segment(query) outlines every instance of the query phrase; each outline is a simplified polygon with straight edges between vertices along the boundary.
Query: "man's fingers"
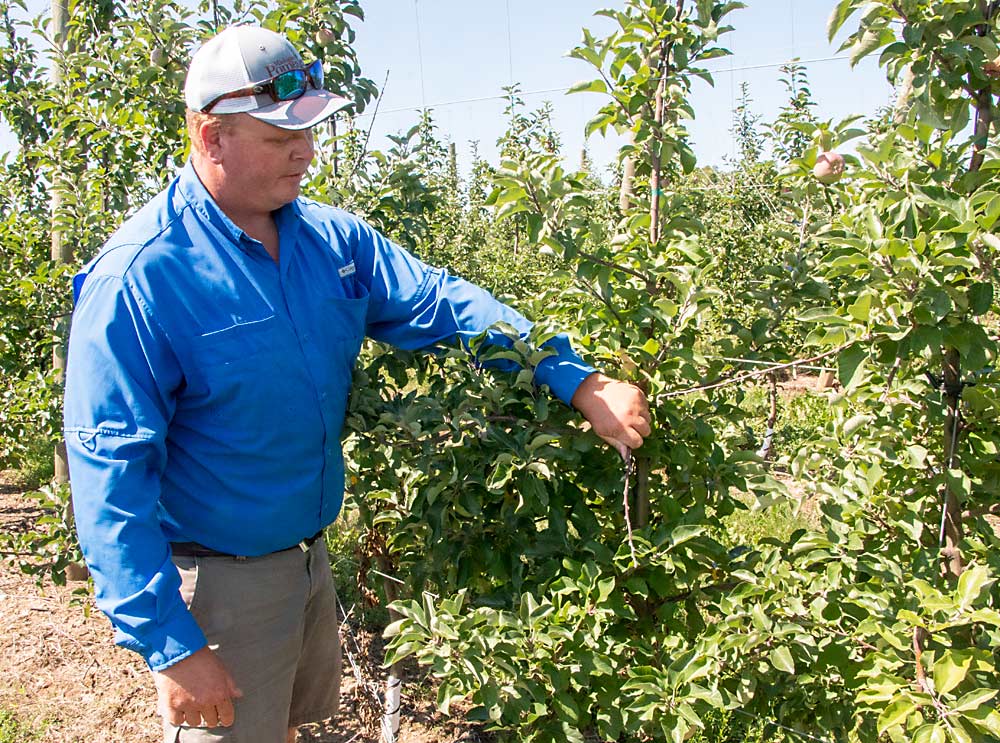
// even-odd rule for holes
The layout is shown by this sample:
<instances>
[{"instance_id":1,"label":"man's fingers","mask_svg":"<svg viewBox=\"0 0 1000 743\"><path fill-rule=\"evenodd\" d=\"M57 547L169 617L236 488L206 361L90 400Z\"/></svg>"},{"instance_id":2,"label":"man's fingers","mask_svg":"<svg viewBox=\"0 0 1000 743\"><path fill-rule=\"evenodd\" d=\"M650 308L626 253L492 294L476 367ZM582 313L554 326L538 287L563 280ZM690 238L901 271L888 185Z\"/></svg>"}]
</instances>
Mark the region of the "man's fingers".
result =
<instances>
[{"instance_id":1,"label":"man's fingers","mask_svg":"<svg viewBox=\"0 0 1000 743\"><path fill-rule=\"evenodd\" d=\"M201 716L204 721L204 726L210 728L216 727L219 723L219 714L217 705L207 707L203 707L201 711Z\"/></svg>"},{"instance_id":2,"label":"man's fingers","mask_svg":"<svg viewBox=\"0 0 1000 743\"><path fill-rule=\"evenodd\" d=\"M200 711L197 709L186 709L183 711L184 721L182 724L192 727L202 727L202 717Z\"/></svg>"},{"instance_id":3,"label":"man's fingers","mask_svg":"<svg viewBox=\"0 0 1000 743\"><path fill-rule=\"evenodd\" d=\"M641 447L644 440L643 436L633 428L628 428L619 436L619 440L631 449L637 449Z\"/></svg>"},{"instance_id":4,"label":"man's fingers","mask_svg":"<svg viewBox=\"0 0 1000 743\"><path fill-rule=\"evenodd\" d=\"M618 439L606 437L602 437L603 440L614 448L620 455L623 460L628 460L629 447Z\"/></svg>"},{"instance_id":5,"label":"man's fingers","mask_svg":"<svg viewBox=\"0 0 1000 743\"><path fill-rule=\"evenodd\" d=\"M623 460L627 459L629 450L640 448L644 440L642 435L630 429L627 429L613 436L600 436L603 440L614 448L619 453Z\"/></svg>"},{"instance_id":6,"label":"man's fingers","mask_svg":"<svg viewBox=\"0 0 1000 743\"><path fill-rule=\"evenodd\" d=\"M216 710L218 711L218 724L224 727L229 727L233 725L235 718L235 712L233 704L230 700L227 700L216 706Z\"/></svg>"},{"instance_id":7,"label":"man's fingers","mask_svg":"<svg viewBox=\"0 0 1000 743\"><path fill-rule=\"evenodd\" d=\"M185 714L184 710L178 709L163 709L163 715L169 723L171 725L175 727L181 726L185 724Z\"/></svg>"}]
</instances>

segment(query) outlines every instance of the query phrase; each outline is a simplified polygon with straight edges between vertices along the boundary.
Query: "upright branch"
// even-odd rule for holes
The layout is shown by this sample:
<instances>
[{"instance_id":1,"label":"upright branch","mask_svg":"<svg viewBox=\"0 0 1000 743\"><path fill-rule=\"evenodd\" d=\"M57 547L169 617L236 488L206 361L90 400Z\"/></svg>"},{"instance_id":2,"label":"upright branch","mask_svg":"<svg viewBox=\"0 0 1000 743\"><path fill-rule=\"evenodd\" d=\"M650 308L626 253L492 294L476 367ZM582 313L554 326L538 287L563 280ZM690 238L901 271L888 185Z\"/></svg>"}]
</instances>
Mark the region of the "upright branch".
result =
<instances>
[{"instance_id":1,"label":"upright branch","mask_svg":"<svg viewBox=\"0 0 1000 743\"><path fill-rule=\"evenodd\" d=\"M655 246L659 240L659 221L661 186L662 157L661 152L662 147L664 112L665 108L664 101L667 81L669 45L666 41L662 41L660 47L657 68L659 79L655 95L655 105L653 136L651 152L650 201L650 243ZM682 5L683 0L679 0L678 5Z\"/></svg>"},{"instance_id":2,"label":"upright branch","mask_svg":"<svg viewBox=\"0 0 1000 743\"><path fill-rule=\"evenodd\" d=\"M983 164L989 136L994 119L994 104L992 88L989 82L978 89L973 88L972 80L970 75L969 85L973 92L973 99L975 111L973 154L969 168L970 172L978 172ZM979 0L979 8L984 19L984 23L979 25L976 30L978 36L985 37L989 30L989 26L997 9L997 4Z\"/></svg>"},{"instance_id":3,"label":"upright branch","mask_svg":"<svg viewBox=\"0 0 1000 743\"><path fill-rule=\"evenodd\" d=\"M957 455L958 437L961 428L960 407L962 384L961 354L957 348L947 346L944 350L943 373L943 386L946 407L943 445L945 465L949 470L954 468ZM942 573L956 581L964 569L960 547L963 536L962 512L963 504L946 477L944 486L940 542L942 549ZM981 169L985 159L985 151L994 118L992 89L989 83L978 89L973 89L972 78L970 74L970 92L975 113L973 153L968 172L975 173ZM987 35L992 18L997 10L996 4L978 0L978 6L984 21L976 29L977 36L983 37Z\"/></svg>"}]
</instances>

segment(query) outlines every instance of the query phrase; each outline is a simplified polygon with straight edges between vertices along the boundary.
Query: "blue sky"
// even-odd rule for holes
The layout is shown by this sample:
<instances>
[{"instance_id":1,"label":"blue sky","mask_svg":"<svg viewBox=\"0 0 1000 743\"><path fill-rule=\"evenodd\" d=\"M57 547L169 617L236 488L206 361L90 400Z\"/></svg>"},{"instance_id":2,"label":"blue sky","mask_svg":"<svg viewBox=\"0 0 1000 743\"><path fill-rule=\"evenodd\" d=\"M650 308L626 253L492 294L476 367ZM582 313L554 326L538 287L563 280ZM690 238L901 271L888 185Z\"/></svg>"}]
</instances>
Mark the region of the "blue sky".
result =
<instances>
[{"instance_id":1,"label":"blue sky","mask_svg":"<svg viewBox=\"0 0 1000 743\"><path fill-rule=\"evenodd\" d=\"M564 54L579 42L584 26L596 34L611 30L613 21L592 15L600 8L624 5L604 0L499 0L478 3L451 0L362 0L367 20L358 26L357 47L364 73L381 85L388 70L388 81L373 132L376 144L380 133L405 129L416 119L415 107L501 95L503 86L515 80L526 93L564 88L593 75L587 65ZM693 99L698 118L689 125L700 164L720 164L736 147L729 129L741 82L748 82L754 109L770 121L786 100L776 66L793 58L816 60L839 56L826 38L826 24L834 0L747 0L748 7L729 16L735 29L721 41L734 55L711 63L716 79L715 89L696 81ZM852 70L846 60L813 62L807 66L812 90L821 118L871 113L889 100L891 90L873 59ZM494 160L496 140L504 130L503 101L491 100L434 107L434 115L441 131L455 141L464 164L468 160L469 140L479 140L481 153ZM550 92L522 96L530 109L549 99L553 104L567 159L575 164L583 143L583 126L603 103L601 95ZM612 161L620 141L593 135L587 145L592 158L601 165ZM358 122L370 126L370 116Z\"/></svg>"},{"instance_id":2,"label":"blue sky","mask_svg":"<svg viewBox=\"0 0 1000 743\"><path fill-rule=\"evenodd\" d=\"M367 19L357 25L357 49L364 73L380 86L389 74L376 119L368 114L357 123L373 128L372 147L387 147L384 135L407 129L417 118L420 106L431 105L442 136L456 143L462 170L468 166L471 140L478 141L481 154L495 162L495 142L504 130L502 87L517 81L529 109L551 100L567 160L576 164L583 144L583 127L604 101L596 93L567 96L560 92L576 82L593 76L587 64L564 56L580 39L584 26L601 35L613 27L611 20L592 15L601 7L622 7L622 0L361 0ZM826 21L835 0L746 0L748 7L729 16L736 31L723 37L722 44L734 52L734 56L710 62L716 78L715 89L697 80L693 100L698 118L689 125L700 164L720 164L735 151L730 119L743 81L749 84L754 110L770 121L786 99L776 66L796 56L805 61L836 57L836 47L826 42ZM846 60L810 62L807 69L821 118L842 117L853 113L870 114L889 100L890 90L881 71L871 59L852 71ZM593 135L586 147L599 167L612 161L620 140ZM11 146L11 138L0 131L0 152ZM45 7L39 0L28 6Z\"/></svg>"}]
</instances>

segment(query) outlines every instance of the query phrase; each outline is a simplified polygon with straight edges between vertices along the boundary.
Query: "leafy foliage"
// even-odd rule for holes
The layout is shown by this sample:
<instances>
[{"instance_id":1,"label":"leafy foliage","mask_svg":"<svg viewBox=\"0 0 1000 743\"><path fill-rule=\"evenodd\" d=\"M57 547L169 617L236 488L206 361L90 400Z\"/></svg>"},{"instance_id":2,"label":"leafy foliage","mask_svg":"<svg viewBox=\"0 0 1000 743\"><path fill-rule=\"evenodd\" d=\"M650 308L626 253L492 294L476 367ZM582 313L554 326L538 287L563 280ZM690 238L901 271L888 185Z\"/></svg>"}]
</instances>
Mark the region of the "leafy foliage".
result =
<instances>
[{"instance_id":1,"label":"leafy foliage","mask_svg":"<svg viewBox=\"0 0 1000 743\"><path fill-rule=\"evenodd\" d=\"M370 151L363 130L323 130L309 194L357 211L403 245L504 295L542 323L504 348L442 349L433 354L407 354L370 343L359 366L345 434L352 521L337 540L361 544L361 596L374 597L375 570L404 580L382 592L390 602L389 663L413 656L437 678L442 708L468 698L475 717L516 740L631 740L768 739L775 730L849 741L977 741L1000 737L996 700L1000 551L990 521L1000 486L995 253L1000 200L995 132L997 6L972 0L838 0L829 27L831 39L857 20L845 43L855 61L875 52L900 92L896 108L875 121L819 121L803 67L783 68L790 102L766 131L772 158L768 159L746 93L737 117L744 158L728 172L697 168L685 126L693 84L712 81L704 63L728 53L719 43L740 3L711 0L629 0L601 14L616 24L604 39L587 32L571 55L592 65L596 75L573 89L607 94L586 132L617 131L630 137L619 158L635 165L623 199L586 170L565 165L547 106L530 113L511 87L502 162L496 167L479 159L464 183L429 111L383 151ZM3 411L0 415L0 458L15 463L58 432L59 381L50 361L54 324L67 312L66 270L50 259L49 198L59 193L64 205L56 225L82 261L185 157L179 91L185 48L216 25L249 17L283 30L301 47L336 60L332 79L363 110L374 93L351 50L357 2L203 5L196 11L161 0L140 10L105 4L80 6L63 52L1 0L5 33L0 111L22 145L3 167L0 292ZM554 328L566 329L592 363L648 391L655 433L625 464L531 378ZM784 404L772 462L758 456L762 400L745 365L789 363L808 355L837 367L838 388ZM42 490L50 520L23 547L39 557L71 532L62 490ZM818 154L853 142L846 179L825 187L811 176ZM816 509L806 519L794 516L783 489L790 475ZM65 73L59 84L44 75L44 54L52 54ZM490 362L517 362L521 373L496 372Z\"/></svg>"}]
</instances>

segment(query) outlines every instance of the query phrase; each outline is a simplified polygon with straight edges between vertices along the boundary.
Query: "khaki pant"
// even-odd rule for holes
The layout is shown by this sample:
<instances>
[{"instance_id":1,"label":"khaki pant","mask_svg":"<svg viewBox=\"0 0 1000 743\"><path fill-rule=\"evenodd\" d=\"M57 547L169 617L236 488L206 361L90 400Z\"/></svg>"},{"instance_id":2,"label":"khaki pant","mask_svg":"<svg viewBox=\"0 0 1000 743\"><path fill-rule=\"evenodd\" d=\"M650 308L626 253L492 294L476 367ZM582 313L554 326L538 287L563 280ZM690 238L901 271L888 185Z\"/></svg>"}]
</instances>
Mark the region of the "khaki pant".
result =
<instances>
[{"instance_id":1,"label":"khaki pant","mask_svg":"<svg viewBox=\"0 0 1000 743\"><path fill-rule=\"evenodd\" d=\"M173 557L182 579L181 593L212 648L226 666L245 696L234 701L236 721L231 728L178 728L164 723L164 743L284 743L289 727L330 718L336 714L339 698L341 663L336 596L324 541L320 538L307 553L297 548L257 558L205 557Z\"/></svg>"}]
</instances>

